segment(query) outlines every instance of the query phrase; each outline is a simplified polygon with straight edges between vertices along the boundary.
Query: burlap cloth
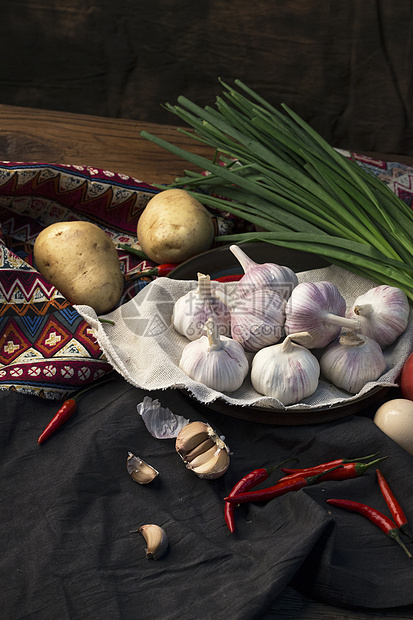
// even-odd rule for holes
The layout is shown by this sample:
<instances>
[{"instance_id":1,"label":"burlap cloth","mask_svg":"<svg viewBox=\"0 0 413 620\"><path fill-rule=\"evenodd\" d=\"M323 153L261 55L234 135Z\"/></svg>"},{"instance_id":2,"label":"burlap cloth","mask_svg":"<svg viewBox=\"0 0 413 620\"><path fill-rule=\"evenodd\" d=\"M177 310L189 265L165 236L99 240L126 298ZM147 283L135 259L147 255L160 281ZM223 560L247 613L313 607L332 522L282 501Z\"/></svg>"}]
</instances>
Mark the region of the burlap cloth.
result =
<instances>
[{"instance_id":1,"label":"burlap cloth","mask_svg":"<svg viewBox=\"0 0 413 620\"><path fill-rule=\"evenodd\" d=\"M188 341L185 337L179 335L171 324L171 318L174 302L188 291L196 288L197 282L159 278L148 285L126 304L101 318L112 321L113 325L99 321L93 309L87 306L76 306L77 310L94 329L99 344L111 365L129 382L136 387L148 390L174 388L186 390L201 403L207 404L219 399L231 405L268 407L290 410L329 406L344 401L350 402L376 386L395 386L402 367L413 347L413 330L411 313L406 331L396 342L384 351L388 369L377 381L366 384L359 394L352 395L335 387L321 377L318 388L313 395L299 403L285 407L277 400L260 395L254 390L248 377L237 391L230 394L218 392L192 380L178 367L183 348ZM335 266L298 273L299 282L327 280L335 284L345 299L348 307L353 303L357 296L371 288L373 283ZM217 285L227 289L234 285L221 283ZM318 356L320 351L312 351Z\"/></svg>"}]
</instances>

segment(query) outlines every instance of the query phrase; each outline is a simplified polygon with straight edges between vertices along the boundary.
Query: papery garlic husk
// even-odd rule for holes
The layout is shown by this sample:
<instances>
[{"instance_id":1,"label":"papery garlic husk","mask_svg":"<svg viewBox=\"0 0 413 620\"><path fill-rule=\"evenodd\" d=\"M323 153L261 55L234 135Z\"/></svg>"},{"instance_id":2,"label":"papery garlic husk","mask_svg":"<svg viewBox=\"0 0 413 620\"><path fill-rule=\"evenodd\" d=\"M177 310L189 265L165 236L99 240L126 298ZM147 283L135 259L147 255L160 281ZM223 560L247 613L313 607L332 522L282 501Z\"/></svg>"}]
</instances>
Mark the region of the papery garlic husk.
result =
<instances>
[{"instance_id":1,"label":"papery garlic husk","mask_svg":"<svg viewBox=\"0 0 413 620\"><path fill-rule=\"evenodd\" d=\"M223 302L213 295L210 280L210 276L198 273L198 287L194 290L190 291L181 297L175 302L172 315L172 323L175 329L191 341L198 339L200 336L205 335L205 323L211 316L215 322L215 327L219 334L230 336L231 326L231 319L229 310Z\"/></svg>"},{"instance_id":2,"label":"papery garlic husk","mask_svg":"<svg viewBox=\"0 0 413 620\"><path fill-rule=\"evenodd\" d=\"M283 297L287 300L298 281L297 274L287 266L280 266L274 263L255 263L238 245L231 245L229 249L238 260L244 272L243 277L238 281L237 290L240 297L248 295L254 290L262 288L268 288L279 293Z\"/></svg>"},{"instance_id":3,"label":"papery garlic husk","mask_svg":"<svg viewBox=\"0 0 413 620\"><path fill-rule=\"evenodd\" d=\"M137 532L141 533L145 540L147 545L146 552L146 559L158 559L166 553L169 543L167 535L163 528L155 524L145 524L138 528Z\"/></svg>"},{"instance_id":4,"label":"papery garlic husk","mask_svg":"<svg viewBox=\"0 0 413 620\"><path fill-rule=\"evenodd\" d=\"M199 421L195 421L190 423L180 431L175 444L178 453L186 464L186 467L202 478L211 479L217 478L223 475L227 470L230 462L229 449L224 440L219 437L216 432L209 424Z\"/></svg>"},{"instance_id":5,"label":"papery garlic husk","mask_svg":"<svg viewBox=\"0 0 413 620\"><path fill-rule=\"evenodd\" d=\"M232 392L238 389L242 384L249 371L249 363L242 345L228 337L218 335L214 321L211 317L206 323L207 335L187 344L182 351L179 368L194 380L205 385L211 389L221 392Z\"/></svg>"},{"instance_id":6,"label":"papery garlic husk","mask_svg":"<svg viewBox=\"0 0 413 620\"><path fill-rule=\"evenodd\" d=\"M387 285L380 285L367 291L356 299L351 310L348 314L348 318L354 318L359 321L361 333L373 339L383 348L387 347L391 344L406 330L409 316L409 304L407 296L401 289Z\"/></svg>"},{"instance_id":7,"label":"papery garlic husk","mask_svg":"<svg viewBox=\"0 0 413 620\"><path fill-rule=\"evenodd\" d=\"M302 282L295 287L286 305L285 312L286 316L284 327L286 334L296 334L303 331L303 335L296 339L298 343L310 349L317 348L323 348L338 337L343 327L354 330L358 330L360 326L358 320L345 317L346 309L346 303L338 289L333 283L326 281L318 282Z\"/></svg>"},{"instance_id":8,"label":"papery garlic husk","mask_svg":"<svg viewBox=\"0 0 413 620\"><path fill-rule=\"evenodd\" d=\"M341 335L339 339L328 346L320 357L320 365L322 374L337 387L343 389L352 394L356 394L369 382L377 380L386 370L386 362L380 345L375 341L367 336L350 331Z\"/></svg>"},{"instance_id":9,"label":"papery garlic husk","mask_svg":"<svg viewBox=\"0 0 413 620\"><path fill-rule=\"evenodd\" d=\"M151 482L159 475L159 471L154 468L139 457L135 456L135 455L129 451L127 461L127 470L130 475L134 481L140 484L147 484Z\"/></svg>"},{"instance_id":10,"label":"papery garlic husk","mask_svg":"<svg viewBox=\"0 0 413 620\"><path fill-rule=\"evenodd\" d=\"M266 346L277 343L282 337L285 318L285 310L286 300L276 291L264 288L252 291L244 297L236 297L230 300L224 296L220 297L229 308L231 313L231 337L238 342L248 351L254 352Z\"/></svg>"},{"instance_id":11,"label":"papery garlic husk","mask_svg":"<svg viewBox=\"0 0 413 620\"><path fill-rule=\"evenodd\" d=\"M292 341L305 335L301 334L291 334L285 338L283 342L262 349L256 353L252 362L251 381L255 390L261 394L277 399L285 406L298 403L313 394L317 389L320 372L320 368L317 358L306 348Z\"/></svg>"}]
</instances>

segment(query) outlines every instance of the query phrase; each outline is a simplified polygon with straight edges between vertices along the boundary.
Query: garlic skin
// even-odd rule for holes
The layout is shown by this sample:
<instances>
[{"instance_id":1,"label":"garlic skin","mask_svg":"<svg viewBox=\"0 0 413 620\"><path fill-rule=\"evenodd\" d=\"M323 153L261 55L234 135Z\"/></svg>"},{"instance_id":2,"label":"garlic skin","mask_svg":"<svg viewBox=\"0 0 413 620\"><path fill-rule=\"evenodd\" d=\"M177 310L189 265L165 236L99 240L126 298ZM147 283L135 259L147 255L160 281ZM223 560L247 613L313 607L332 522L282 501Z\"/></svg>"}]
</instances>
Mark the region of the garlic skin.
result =
<instances>
[{"instance_id":1,"label":"garlic skin","mask_svg":"<svg viewBox=\"0 0 413 620\"><path fill-rule=\"evenodd\" d=\"M348 318L354 318L359 321L361 333L375 340L383 349L390 345L406 330L409 316L409 303L406 294L399 288L386 285L380 285L371 289L356 299L351 310L348 314Z\"/></svg>"},{"instance_id":2,"label":"garlic skin","mask_svg":"<svg viewBox=\"0 0 413 620\"><path fill-rule=\"evenodd\" d=\"M381 347L377 342L365 335L350 331L344 334L336 341L331 343L322 354L320 358L321 373L336 386L352 394L357 394L368 382L377 380L386 370L386 362Z\"/></svg>"},{"instance_id":3,"label":"garlic skin","mask_svg":"<svg viewBox=\"0 0 413 620\"><path fill-rule=\"evenodd\" d=\"M140 484L147 484L151 482L159 475L159 471L158 471L140 458L129 451L127 461L127 470L131 477L134 481Z\"/></svg>"},{"instance_id":4,"label":"garlic skin","mask_svg":"<svg viewBox=\"0 0 413 620\"><path fill-rule=\"evenodd\" d=\"M228 447L209 424L199 421L195 421L190 423L182 429L177 438L175 444L176 450L188 468L201 478L212 479L220 477L227 471L230 462L229 451Z\"/></svg>"},{"instance_id":5,"label":"garlic skin","mask_svg":"<svg viewBox=\"0 0 413 620\"><path fill-rule=\"evenodd\" d=\"M303 334L291 334L285 338L282 343L273 345L260 350L255 355L252 363L251 380L254 389L261 394L278 399L285 406L298 403L303 399L313 394L317 390L320 368L317 358L306 348L294 342L295 336L303 338Z\"/></svg>"},{"instance_id":6,"label":"garlic skin","mask_svg":"<svg viewBox=\"0 0 413 620\"><path fill-rule=\"evenodd\" d=\"M346 303L338 289L334 284L326 281L318 282L302 282L295 287L287 303L285 311L286 315L284 327L286 334L293 334L301 332L307 332L294 340L309 349L318 348L323 348L338 337L343 327L355 330L360 328L359 320L352 318L345 318Z\"/></svg>"},{"instance_id":7,"label":"garlic skin","mask_svg":"<svg viewBox=\"0 0 413 620\"><path fill-rule=\"evenodd\" d=\"M249 371L249 363L242 345L232 339L225 336L220 336L216 329L214 320L210 317L205 324L207 334L187 344L182 351L179 368L194 380L205 385L210 388L219 392L232 392L238 389L242 384Z\"/></svg>"},{"instance_id":8,"label":"garlic skin","mask_svg":"<svg viewBox=\"0 0 413 620\"><path fill-rule=\"evenodd\" d=\"M228 300L217 293L231 311L231 337L238 342L248 351L255 352L264 347L278 342L282 338L285 318L285 310L286 300L276 291L264 288L252 291L244 297Z\"/></svg>"},{"instance_id":9,"label":"garlic skin","mask_svg":"<svg viewBox=\"0 0 413 620\"><path fill-rule=\"evenodd\" d=\"M213 317L219 334L229 336L231 329L231 318L229 310L224 303L212 294L210 276L198 273L198 286L196 290L190 291L177 300L174 305L172 316L172 323L175 329L182 335L192 341L205 334L205 324L208 318Z\"/></svg>"},{"instance_id":10,"label":"garlic skin","mask_svg":"<svg viewBox=\"0 0 413 620\"><path fill-rule=\"evenodd\" d=\"M262 288L268 288L279 293L283 298L288 299L292 291L298 283L298 278L294 271L287 267L271 263L266 263L260 264L253 261L238 245L232 245L228 248L238 260L244 272L244 276L238 281L237 288L238 295L241 297L248 295L253 291Z\"/></svg>"},{"instance_id":11,"label":"garlic skin","mask_svg":"<svg viewBox=\"0 0 413 620\"><path fill-rule=\"evenodd\" d=\"M167 535L163 528L155 524L145 524L138 528L137 532L141 533L145 540L147 545L146 554L146 558L155 560L158 559L166 553L169 543Z\"/></svg>"}]
</instances>

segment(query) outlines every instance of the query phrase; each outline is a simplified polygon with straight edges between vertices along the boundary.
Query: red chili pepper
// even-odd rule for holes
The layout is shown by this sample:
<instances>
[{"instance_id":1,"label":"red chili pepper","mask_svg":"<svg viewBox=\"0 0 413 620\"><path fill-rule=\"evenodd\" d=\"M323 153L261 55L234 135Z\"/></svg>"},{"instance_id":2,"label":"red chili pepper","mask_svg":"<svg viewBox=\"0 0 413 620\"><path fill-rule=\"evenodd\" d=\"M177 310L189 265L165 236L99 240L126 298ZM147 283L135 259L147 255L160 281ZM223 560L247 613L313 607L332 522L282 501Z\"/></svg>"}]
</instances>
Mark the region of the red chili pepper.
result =
<instances>
[{"instance_id":1,"label":"red chili pepper","mask_svg":"<svg viewBox=\"0 0 413 620\"><path fill-rule=\"evenodd\" d=\"M103 380L96 382L75 394L72 398L65 400L55 415L38 438L38 444L41 444L45 441L61 426L74 414L77 408L77 400L86 392L115 378L116 377L108 377Z\"/></svg>"},{"instance_id":2,"label":"red chili pepper","mask_svg":"<svg viewBox=\"0 0 413 620\"><path fill-rule=\"evenodd\" d=\"M358 513L370 520L374 524L380 528L385 534L402 546L402 547L411 559L412 555L398 535L398 529L395 523L385 515L373 508L364 504L354 501L342 499L328 499L326 503L339 507Z\"/></svg>"},{"instance_id":3,"label":"red chili pepper","mask_svg":"<svg viewBox=\"0 0 413 620\"><path fill-rule=\"evenodd\" d=\"M362 475L370 468L379 462L386 459L388 457L383 457L372 461L368 463L356 462L345 463L339 467L332 470L327 470L322 481L333 480L337 481L342 480L352 479Z\"/></svg>"},{"instance_id":4,"label":"red chili pepper","mask_svg":"<svg viewBox=\"0 0 413 620\"><path fill-rule=\"evenodd\" d=\"M343 458L319 464L311 467L303 468L281 468L282 472L288 475L281 478L279 481L283 481L285 479L289 479L293 476L298 476L315 475L321 472L336 466L341 465L345 465L360 462L367 459L375 457L379 453L377 453L366 456L352 459L345 459Z\"/></svg>"},{"instance_id":5,"label":"red chili pepper","mask_svg":"<svg viewBox=\"0 0 413 620\"><path fill-rule=\"evenodd\" d=\"M242 278L244 274L231 274L233 275L228 275L215 278L214 279L215 281L224 282L233 282L238 281Z\"/></svg>"},{"instance_id":6,"label":"red chili pepper","mask_svg":"<svg viewBox=\"0 0 413 620\"><path fill-rule=\"evenodd\" d=\"M383 498L384 498L394 520L400 531L406 535L413 541L413 538L409 529L407 518L402 508L391 489L385 478L378 468L376 471L377 477Z\"/></svg>"},{"instance_id":7,"label":"red chili pepper","mask_svg":"<svg viewBox=\"0 0 413 620\"><path fill-rule=\"evenodd\" d=\"M283 464L292 459L288 459L270 468L261 468L253 470L238 481L232 489L229 495L231 497L235 496L239 493L245 492L266 480L270 476L272 472L279 468ZM227 525L231 533L235 533L234 505L229 502L225 502L225 507L224 514Z\"/></svg>"},{"instance_id":8,"label":"red chili pepper","mask_svg":"<svg viewBox=\"0 0 413 620\"><path fill-rule=\"evenodd\" d=\"M322 472L314 476L304 477L299 477L292 479L284 480L284 482L279 482L275 485L267 488L254 491L240 493L236 495L229 495L223 499L228 503L234 504L243 503L254 501L267 501L285 494L292 491L297 491L304 487L316 484L320 478L325 476L328 472ZM326 470L329 472L332 470Z\"/></svg>"},{"instance_id":9,"label":"red chili pepper","mask_svg":"<svg viewBox=\"0 0 413 620\"><path fill-rule=\"evenodd\" d=\"M136 278L147 277L151 276L160 277L165 277L169 275L177 266L177 264L165 263L166 264L161 264L147 270L134 273L130 274L130 279Z\"/></svg>"}]
</instances>

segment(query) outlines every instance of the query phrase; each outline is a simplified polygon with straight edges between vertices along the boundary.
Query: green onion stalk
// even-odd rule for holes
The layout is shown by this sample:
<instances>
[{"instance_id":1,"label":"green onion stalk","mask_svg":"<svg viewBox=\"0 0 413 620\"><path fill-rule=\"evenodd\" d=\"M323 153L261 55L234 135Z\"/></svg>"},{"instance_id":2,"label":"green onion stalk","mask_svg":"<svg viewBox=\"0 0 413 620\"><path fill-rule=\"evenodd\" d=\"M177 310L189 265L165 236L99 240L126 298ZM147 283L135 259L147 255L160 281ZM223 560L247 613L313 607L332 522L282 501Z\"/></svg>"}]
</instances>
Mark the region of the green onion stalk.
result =
<instances>
[{"instance_id":1,"label":"green onion stalk","mask_svg":"<svg viewBox=\"0 0 413 620\"><path fill-rule=\"evenodd\" d=\"M199 168L199 172L186 170L172 184L157 186L163 189L183 188L205 205L215 209L231 213L254 225L256 232L222 235L216 238L217 242L237 244L249 241L259 241L316 254L337 265L377 283L400 287L413 302L413 211L372 173L329 145L318 133L284 103L278 110L239 80L235 80L233 88L222 81L222 96L217 96L215 107L202 107L181 96L175 106L166 103L166 108L191 127L191 132L182 128L177 129L215 150L211 159L192 153L143 130L142 136Z\"/></svg>"}]
</instances>

